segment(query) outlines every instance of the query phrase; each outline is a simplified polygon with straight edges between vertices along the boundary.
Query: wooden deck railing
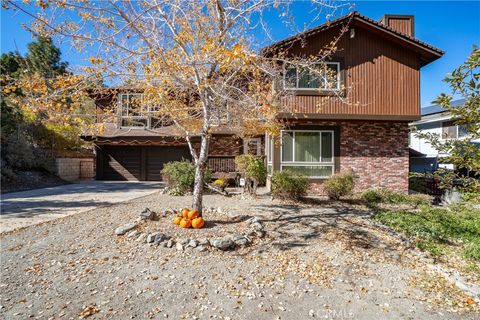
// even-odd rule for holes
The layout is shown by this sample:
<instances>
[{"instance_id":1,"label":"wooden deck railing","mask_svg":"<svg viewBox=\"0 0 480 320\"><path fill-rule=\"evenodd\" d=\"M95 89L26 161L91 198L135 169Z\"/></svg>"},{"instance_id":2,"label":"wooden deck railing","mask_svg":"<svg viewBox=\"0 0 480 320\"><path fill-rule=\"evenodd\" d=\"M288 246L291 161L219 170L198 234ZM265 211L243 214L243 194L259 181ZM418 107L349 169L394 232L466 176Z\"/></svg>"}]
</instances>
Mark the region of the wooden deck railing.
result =
<instances>
[{"instance_id":1,"label":"wooden deck railing","mask_svg":"<svg viewBox=\"0 0 480 320\"><path fill-rule=\"evenodd\" d=\"M235 160L235 156L209 156L208 161L208 166L210 170L214 173L219 172L225 172L227 173L232 172L236 172Z\"/></svg>"}]
</instances>

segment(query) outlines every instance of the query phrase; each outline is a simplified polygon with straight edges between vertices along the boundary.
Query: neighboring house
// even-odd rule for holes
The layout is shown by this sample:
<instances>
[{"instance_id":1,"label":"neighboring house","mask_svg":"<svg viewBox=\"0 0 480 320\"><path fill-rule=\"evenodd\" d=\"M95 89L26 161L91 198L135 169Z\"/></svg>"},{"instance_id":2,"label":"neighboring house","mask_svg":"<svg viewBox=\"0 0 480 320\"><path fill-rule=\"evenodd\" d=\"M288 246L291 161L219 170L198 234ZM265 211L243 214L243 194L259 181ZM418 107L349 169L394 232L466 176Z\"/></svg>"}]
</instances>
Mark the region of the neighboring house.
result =
<instances>
[{"instance_id":1,"label":"neighboring house","mask_svg":"<svg viewBox=\"0 0 480 320\"><path fill-rule=\"evenodd\" d=\"M415 129L422 133L429 133L437 135L441 140L452 139L463 139L469 134L464 126L455 124L455 118L449 112L438 105L434 105L420 109L422 116L420 120L410 123L411 130ZM417 137L415 132L410 132L410 147L413 151L410 160L410 171L423 173L426 172L432 172L436 170L440 167L451 170L455 169L452 164L439 163L439 158L446 156L448 154L441 154L425 139ZM452 107L459 107L464 105L464 99L460 99L452 102ZM480 144L480 140L474 140L471 142Z\"/></svg>"},{"instance_id":2,"label":"neighboring house","mask_svg":"<svg viewBox=\"0 0 480 320\"><path fill-rule=\"evenodd\" d=\"M235 172L234 156L244 153L265 154L269 173L287 168L309 175L313 191L320 191L322 182L336 172L352 169L358 176L357 190L375 187L382 187L403 191L408 190L409 153L408 142L409 122L420 120L420 69L443 55L442 51L414 38L414 16L386 15L378 22L354 12L343 17L274 44L261 52L269 56L282 49L293 55L305 55L316 54L340 35L343 28L347 30L338 41L337 50L328 63L328 69L335 73L333 84L327 86L321 81L309 81L310 75L305 72L298 72L294 66L286 66L284 85L295 94L284 100L288 111L278 115L286 124L279 139L282 143L274 143L270 137L258 137L246 141L236 138L232 132L220 128L213 134L208 164L214 172ZM121 89L115 92L118 103L118 123L108 125L104 133L96 139L97 165L97 178L119 180L161 180L160 170L165 162L191 157L185 142L176 137L177 133L173 126L159 124L148 112L142 115L129 113L129 91ZM97 102L99 106L111 104L112 97L99 96Z\"/></svg>"}]
</instances>

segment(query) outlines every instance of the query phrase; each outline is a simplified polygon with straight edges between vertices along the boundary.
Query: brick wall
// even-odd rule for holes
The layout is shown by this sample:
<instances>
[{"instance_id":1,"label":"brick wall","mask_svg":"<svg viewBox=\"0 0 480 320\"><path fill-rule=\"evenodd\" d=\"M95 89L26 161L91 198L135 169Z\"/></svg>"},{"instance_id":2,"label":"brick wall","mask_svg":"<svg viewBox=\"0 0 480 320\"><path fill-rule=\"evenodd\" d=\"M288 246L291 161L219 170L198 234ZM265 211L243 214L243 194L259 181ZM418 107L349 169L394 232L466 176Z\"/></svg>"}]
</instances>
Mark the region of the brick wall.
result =
<instances>
[{"instance_id":1,"label":"brick wall","mask_svg":"<svg viewBox=\"0 0 480 320\"><path fill-rule=\"evenodd\" d=\"M358 178L355 192L360 192L370 188L387 188L392 190L406 192L408 188L409 155L408 148L408 123L404 122L384 122L362 121L323 122L321 123L311 121L308 125L340 126L340 171L345 171L351 169L357 174ZM322 181L311 182L310 193L322 194Z\"/></svg>"},{"instance_id":2,"label":"brick wall","mask_svg":"<svg viewBox=\"0 0 480 320\"><path fill-rule=\"evenodd\" d=\"M56 174L62 179L67 181L90 180L95 178L95 162L93 158L56 158Z\"/></svg>"}]
</instances>

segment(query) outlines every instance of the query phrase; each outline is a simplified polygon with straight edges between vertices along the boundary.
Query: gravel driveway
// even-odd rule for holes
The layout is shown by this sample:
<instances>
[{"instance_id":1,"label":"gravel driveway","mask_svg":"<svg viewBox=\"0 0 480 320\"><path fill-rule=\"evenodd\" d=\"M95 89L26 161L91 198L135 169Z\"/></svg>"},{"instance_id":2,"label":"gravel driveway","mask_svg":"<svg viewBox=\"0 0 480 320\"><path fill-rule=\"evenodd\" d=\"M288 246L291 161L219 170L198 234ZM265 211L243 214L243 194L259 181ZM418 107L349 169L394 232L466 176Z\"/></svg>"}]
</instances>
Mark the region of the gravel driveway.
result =
<instances>
[{"instance_id":1,"label":"gravel driveway","mask_svg":"<svg viewBox=\"0 0 480 320\"><path fill-rule=\"evenodd\" d=\"M124 182L102 181L85 181L83 182L33 190L12 193L2 194L1 199L0 232L5 232L54 219L108 205L141 197L158 191L163 185L158 182Z\"/></svg>"},{"instance_id":2,"label":"gravel driveway","mask_svg":"<svg viewBox=\"0 0 480 320\"><path fill-rule=\"evenodd\" d=\"M184 251L141 243L113 233L115 228L136 219L144 207L157 211L169 207L181 207L190 204L191 197L173 197L157 193L148 196L51 221L0 236L2 264L0 319L77 319L81 315L93 314L88 319L303 319L478 319L478 309L465 304L466 297L444 283L443 278L431 272L397 240L368 224L368 211L354 205L318 201L300 205L273 203L266 197L250 200L237 197L227 198L215 195L205 195L204 205L241 210L244 214L258 216L267 229L267 237L255 240L252 246L240 250L223 252L215 249L204 252L189 248ZM146 223L150 226L171 223L171 216ZM209 232L222 228L222 224L216 224ZM194 230L185 230L185 236L191 236ZM225 228L235 228L233 223Z\"/></svg>"}]
</instances>

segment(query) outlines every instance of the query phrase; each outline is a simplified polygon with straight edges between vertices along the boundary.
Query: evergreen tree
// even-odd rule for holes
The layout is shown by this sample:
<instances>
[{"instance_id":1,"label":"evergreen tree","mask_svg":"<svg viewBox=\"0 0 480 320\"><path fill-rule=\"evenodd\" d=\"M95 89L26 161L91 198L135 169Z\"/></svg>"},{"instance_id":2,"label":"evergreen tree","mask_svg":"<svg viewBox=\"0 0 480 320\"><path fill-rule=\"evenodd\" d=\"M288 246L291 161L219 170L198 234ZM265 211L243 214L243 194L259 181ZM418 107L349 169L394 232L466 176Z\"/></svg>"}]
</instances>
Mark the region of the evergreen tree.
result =
<instances>
[{"instance_id":1,"label":"evergreen tree","mask_svg":"<svg viewBox=\"0 0 480 320\"><path fill-rule=\"evenodd\" d=\"M53 44L51 38L47 37L41 37L35 42L33 42L28 45L28 52L25 57L26 67L27 72L39 74L44 77L49 78L67 73L66 69L69 63L61 61L61 50Z\"/></svg>"}]
</instances>

